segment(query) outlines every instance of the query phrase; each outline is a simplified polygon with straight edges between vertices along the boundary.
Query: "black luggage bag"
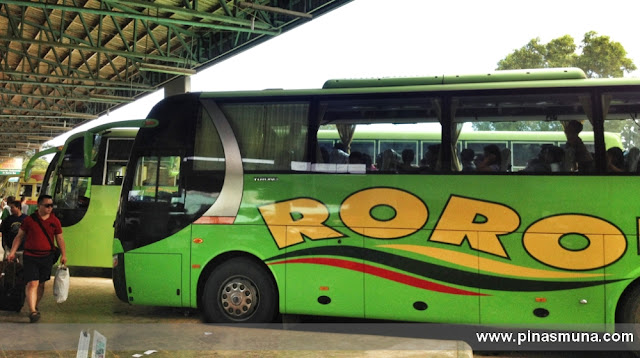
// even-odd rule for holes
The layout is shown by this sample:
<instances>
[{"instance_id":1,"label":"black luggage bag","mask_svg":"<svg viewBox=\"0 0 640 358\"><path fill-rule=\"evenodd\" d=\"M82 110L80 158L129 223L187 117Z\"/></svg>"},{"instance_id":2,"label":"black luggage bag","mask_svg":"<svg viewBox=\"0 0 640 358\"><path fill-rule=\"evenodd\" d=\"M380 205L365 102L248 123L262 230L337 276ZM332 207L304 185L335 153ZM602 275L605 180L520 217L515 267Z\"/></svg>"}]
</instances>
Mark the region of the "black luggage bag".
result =
<instances>
[{"instance_id":1,"label":"black luggage bag","mask_svg":"<svg viewBox=\"0 0 640 358\"><path fill-rule=\"evenodd\" d=\"M0 310L7 311L12 311L19 312L23 307L25 300L25 284L23 276L23 268L22 263L2 261L0 264L1 268L0 273Z\"/></svg>"}]
</instances>

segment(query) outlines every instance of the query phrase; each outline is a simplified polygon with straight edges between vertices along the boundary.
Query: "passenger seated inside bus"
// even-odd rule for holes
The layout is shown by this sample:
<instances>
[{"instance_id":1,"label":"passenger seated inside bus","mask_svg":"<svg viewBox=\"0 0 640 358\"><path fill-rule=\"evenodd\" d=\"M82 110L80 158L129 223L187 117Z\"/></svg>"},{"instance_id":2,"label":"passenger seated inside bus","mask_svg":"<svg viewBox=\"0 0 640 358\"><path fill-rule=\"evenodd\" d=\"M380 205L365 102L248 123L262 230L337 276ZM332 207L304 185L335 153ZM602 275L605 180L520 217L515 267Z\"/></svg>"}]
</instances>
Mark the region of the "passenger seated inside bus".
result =
<instances>
[{"instance_id":1,"label":"passenger seated inside bus","mask_svg":"<svg viewBox=\"0 0 640 358\"><path fill-rule=\"evenodd\" d=\"M334 147L330 154L330 163L341 164L347 164L349 161L349 154L347 153L347 149L343 143L341 142L337 142L334 146Z\"/></svg>"},{"instance_id":2,"label":"passenger seated inside bus","mask_svg":"<svg viewBox=\"0 0 640 358\"><path fill-rule=\"evenodd\" d=\"M484 147L484 158L482 162L477 166L477 170L479 171L496 172L500 171L501 157L501 152L498 146L494 144L491 144Z\"/></svg>"},{"instance_id":3,"label":"passenger seated inside bus","mask_svg":"<svg viewBox=\"0 0 640 358\"><path fill-rule=\"evenodd\" d=\"M373 163L372 158L369 154L363 153L363 160L366 167L366 171L369 172L374 172L378 171L378 169Z\"/></svg>"},{"instance_id":4,"label":"passenger seated inside bus","mask_svg":"<svg viewBox=\"0 0 640 358\"><path fill-rule=\"evenodd\" d=\"M613 147L608 149L606 153L607 159L607 172L617 173L624 172L625 165L624 162L624 156L621 148Z\"/></svg>"},{"instance_id":5,"label":"passenger seated inside bus","mask_svg":"<svg viewBox=\"0 0 640 358\"><path fill-rule=\"evenodd\" d=\"M437 171L439 169L438 164L438 160L440 153L440 148L441 148L440 144L434 144L428 146L427 151L424 156L420 163L420 172L424 173L433 172Z\"/></svg>"},{"instance_id":6,"label":"passenger seated inside bus","mask_svg":"<svg viewBox=\"0 0 640 358\"><path fill-rule=\"evenodd\" d=\"M570 154L569 158L573 157L571 162L567 163L570 167L572 171L587 172L592 172L595 166L594 165L593 157L586 147L579 135L583 128L582 123L576 120L571 120L564 126L564 130L567 140L565 147L565 150Z\"/></svg>"},{"instance_id":7,"label":"passenger seated inside bus","mask_svg":"<svg viewBox=\"0 0 640 358\"><path fill-rule=\"evenodd\" d=\"M523 172L533 172L537 173L544 172L549 172L552 170L549 166L540 155L530 159L527 163L526 167L521 171Z\"/></svg>"},{"instance_id":8,"label":"passenger seated inside bus","mask_svg":"<svg viewBox=\"0 0 640 358\"><path fill-rule=\"evenodd\" d=\"M380 167L382 172L390 172L397 173L399 167L401 163L401 158L396 151L390 148L384 151L381 155L381 160Z\"/></svg>"},{"instance_id":9,"label":"passenger seated inside bus","mask_svg":"<svg viewBox=\"0 0 640 358\"><path fill-rule=\"evenodd\" d=\"M522 171L525 172L560 172L564 171L563 164L565 157L565 151L561 148L552 144L543 144L538 155L530 160Z\"/></svg>"},{"instance_id":10,"label":"passenger seated inside bus","mask_svg":"<svg viewBox=\"0 0 640 358\"><path fill-rule=\"evenodd\" d=\"M462 168L462 172L471 172L476 170L476 166L474 162L475 154L474 150L470 148L466 148L462 150L460 155L461 159Z\"/></svg>"},{"instance_id":11,"label":"passenger seated inside bus","mask_svg":"<svg viewBox=\"0 0 640 358\"><path fill-rule=\"evenodd\" d=\"M417 173L419 168L413 164L415 157L415 152L411 149L404 149L402 152L402 162L398 169L400 173L406 173L408 174L413 173Z\"/></svg>"},{"instance_id":12,"label":"passenger seated inside bus","mask_svg":"<svg viewBox=\"0 0 640 358\"><path fill-rule=\"evenodd\" d=\"M352 151L349 155L349 164L365 164L364 162L363 153L362 153L358 151Z\"/></svg>"},{"instance_id":13,"label":"passenger seated inside bus","mask_svg":"<svg viewBox=\"0 0 640 358\"><path fill-rule=\"evenodd\" d=\"M378 170L373 164L371 158L368 154L357 151L352 151L350 155L349 156L349 164L364 164L366 172L374 172Z\"/></svg>"},{"instance_id":14,"label":"passenger seated inside bus","mask_svg":"<svg viewBox=\"0 0 640 358\"><path fill-rule=\"evenodd\" d=\"M544 162L548 164L551 172L560 172L564 171L563 165L564 157L565 159L565 154L563 149L555 145L543 145L541 152L543 155Z\"/></svg>"}]
</instances>

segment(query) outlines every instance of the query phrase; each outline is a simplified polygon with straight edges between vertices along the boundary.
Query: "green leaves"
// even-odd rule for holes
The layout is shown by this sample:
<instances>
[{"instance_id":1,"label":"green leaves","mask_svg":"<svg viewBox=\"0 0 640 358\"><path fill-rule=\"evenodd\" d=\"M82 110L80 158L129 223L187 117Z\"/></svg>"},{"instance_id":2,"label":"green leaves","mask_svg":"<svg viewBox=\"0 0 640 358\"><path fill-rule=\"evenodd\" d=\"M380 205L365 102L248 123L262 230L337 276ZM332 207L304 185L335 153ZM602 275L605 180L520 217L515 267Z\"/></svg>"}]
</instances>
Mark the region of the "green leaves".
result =
<instances>
[{"instance_id":1,"label":"green leaves","mask_svg":"<svg viewBox=\"0 0 640 358\"><path fill-rule=\"evenodd\" d=\"M594 30L586 33L579 47L569 34L552 40L546 44L540 44L540 38L532 39L523 47L514 51L498 62L498 70L540 68L567 67L578 67L584 70L588 77L594 78L601 77L622 77L625 72L629 73L637 69L636 65L627 57L627 52L619 42L611 41L610 36L599 36Z\"/></svg>"}]
</instances>

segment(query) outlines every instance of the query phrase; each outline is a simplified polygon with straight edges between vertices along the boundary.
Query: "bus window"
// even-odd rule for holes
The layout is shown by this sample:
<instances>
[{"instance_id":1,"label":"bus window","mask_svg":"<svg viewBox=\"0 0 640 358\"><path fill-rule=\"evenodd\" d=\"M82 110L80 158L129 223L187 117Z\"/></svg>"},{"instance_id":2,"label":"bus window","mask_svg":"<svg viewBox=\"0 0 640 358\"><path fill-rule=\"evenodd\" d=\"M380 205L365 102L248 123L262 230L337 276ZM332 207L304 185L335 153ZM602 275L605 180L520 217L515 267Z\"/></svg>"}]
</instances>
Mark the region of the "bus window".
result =
<instances>
[{"instance_id":1,"label":"bus window","mask_svg":"<svg viewBox=\"0 0 640 358\"><path fill-rule=\"evenodd\" d=\"M129 201L155 201L157 184L157 178L158 158L154 156L151 157L143 157L139 158L137 163L135 181L133 186L133 190L129 192Z\"/></svg>"},{"instance_id":2,"label":"bus window","mask_svg":"<svg viewBox=\"0 0 640 358\"><path fill-rule=\"evenodd\" d=\"M244 170L249 172L291 171L293 162L306 162L308 109L310 104L297 102L291 103L266 103L221 103L220 108L231 125L238 141L242 158Z\"/></svg>"},{"instance_id":3,"label":"bus window","mask_svg":"<svg viewBox=\"0 0 640 358\"><path fill-rule=\"evenodd\" d=\"M142 246L161 239L178 231L184 226L184 196L179 184L181 156L142 156L137 159L134 180L132 188L128 193L128 211L134 219L126 223L126 230L131 232L131 242L126 245ZM150 224L142 227L137 225L140 220Z\"/></svg>"},{"instance_id":4,"label":"bus window","mask_svg":"<svg viewBox=\"0 0 640 358\"><path fill-rule=\"evenodd\" d=\"M639 173L640 144L640 134L637 130L640 125L636 114L640 112L640 92L611 92L603 94L602 101L603 111L605 115L604 128L604 138L606 150L607 170L608 173L617 174L626 173L631 174L635 174Z\"/></svg>"},{"instance_id":5,"label":"bus window","mask_svg":"<svg viewBox=\"0 0 640 358\"><path fill-rule=\"evenodd\" d=\"M61 181L58 182L58 189L54 198L54 203L57 209L73 209L86 208L89 202L88 189L92 179L88 177L63 177Z\"/></svg>"},{"instance_id":6,"label":"bus window","mask_svg":"<svg viewBox=\"0 0 640 358\"><path fill-rule=\"evenodd\" d=\"M110 138L107 140L106 153L106 163L104 173L103 183L106 185L121 185L127 163L133 144L133 139Z\"/></svg>"},{"instance_id":7,"label":"bus window","mask_svg":"<svg viewBox=\"0 0 640 358\"><path fill-rule=\"evenodd\" d=\"M129 192L129 200L136 201L169 202L173 204L181 202L180 193L178 186L178 182L180 170L180 157L176 156L160 157L151 156L139 158L137 163L135 180L133 190Z\"/></svg>"},{"instance_id":8,"label":"bus window","mask_svg":"<svg viewBox=\"0 0 640 358\"><path fill-rule=\"evenodd\" d=\"M415 155L415 153L418 153L418 145L417 141L403 140L402 141L398 140L394 141L388 140L380 140L380 153L384 153L385 151L392 150L396 152L401 154L406 150L411 150L414 154L414 159L411 164L417 166L419 161L418 155Z\"/></svg>"},{"instance_id":9,"label":"bus window","mask_svg":"<svg viewBox=\"0 0 640 358\"><path fill-rule=\"evenodd\" d=\"M453 139L456 143L463 142L465 147L474 150L476 171L480 173L497 172L517 172L546 173L563 172L594 173L595 167L594 140L589 109L591 108L589 95L580 93L552 93L545 94L454 97L451 102L455 110ZM580 129L573 130L569 123L579 123ZM564 130L567 126L572 130Z\"/></svg>"},{"instance_id":10,"label":"bus window","mask_svg":"<svg viewBox=\"0 0 640 358\"><path fill-rule=\"evenodd\" d=\"M523 142L513 140L511 145L512 151L512 158L513 162L512 171L518 171L524 169L529 161L533 158L537 157L542 151L544 145L557 145L557 142L549 141L551 142L535 142L537 143L527 142L523 137Z\"/></svg>"},{"instance_id":11,"label":"bus window","mask_svg":"<svg viewBox=\"0 0 640 358\"><path fill-rule=\"evenodd\" d=\"M362 140L354 139L351 144L351 152L358 152L362 153L370 158L374 158L376 153L375 142L374 140Z\"/></svg>"},{"instance_id":12,"label":"bus window","mask_svg":"<svg viewBox=\"0 0 640 358\"><path fill-rule=\"evenodd\" d=\"M397 98L354 100L339 100L320 103L320 129L318 133L318 152L329 159L328 165L317 166L317 172L360 173L365 171L354 170L353 166L364 165L367 173L418 173L427 152L420 143L441 144L441 126L439 120L439 100L417 96L416 98ZM341 150L346 152L348 160L338 160L341 156L330 154ZM407 163L403 163L402 152L406 154ZM319 156L318 163L328 163ZM426 172L435 171L435 168L431 168ZM333 142L333 146L327 145Z\"/></svg>"},{"instance_id":13,"label":"bus window","mask_svg":"<svg viewBox=\"0 0 640 358\"><path fill-rule=\"evenodd\" d=\"M28 184L24 185L21 185L21 187L19 195L21 197L23 196L30 197L32 196L33 190L32 185Z\"/></svg>"}]
</instances>

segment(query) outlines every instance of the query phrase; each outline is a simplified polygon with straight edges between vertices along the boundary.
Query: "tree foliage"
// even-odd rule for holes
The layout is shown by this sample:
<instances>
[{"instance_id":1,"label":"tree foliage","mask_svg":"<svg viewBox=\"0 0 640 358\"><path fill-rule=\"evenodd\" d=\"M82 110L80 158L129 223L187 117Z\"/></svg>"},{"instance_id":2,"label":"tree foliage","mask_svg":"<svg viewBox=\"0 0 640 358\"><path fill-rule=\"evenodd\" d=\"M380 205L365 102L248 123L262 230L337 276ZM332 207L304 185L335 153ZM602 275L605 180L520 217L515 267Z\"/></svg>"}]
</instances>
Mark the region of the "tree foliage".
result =
<instances>
[{"instance_id":1,"label":"tree foliage","mask_svg":"<svg viewBox=\"0 0 640 358\"><path fill-rule=\"evenodd\" d=\"M638 69L632 60L627 57L627 53L623 46L618 42L612 42L608 36L597 36L596 32L590 31L585 34L581 48L583 53L576 59L576 67L582 68L588 76L593 78L598 77L606 78L607 77L623 77L624 72L628 73Z\"/></svg>"},{"instance_id":2,"label":"tree foliage","mask_svg":"<svg viewBox=\"0 0 640 358\"><path fill-rule=\"evenodd\" d=\"M582 69L589 78L603 78L620 77L637 69L636 65L627 56L627 52L619 42L612 41L609 36L599 36L594 30L586 33L580 45L576 45L573 36L566 35L552 40L546 44L541 43L540 38L534 38L521 48L515 50L499 61L497 70L546 68L569 67L577 67ZM502 130L525 131L554 131L563 130L558 122L531 122L515 122L493 123L485 122L472 124L475 130ZM634 129L635 125L627 120L607 124L607 130L621 133L625 143L640 143L640 138Z\"/></svg>"},{"instance_id":3,"label":"tree foliage","mask_svg":"<svg viewBox=\"0 0 640 358\"><path fill-rule=\"evenodd\" d=\"M629 73L637 69L636 65L627 56L627 52L619 42L611 41L610 36L598 36L596 32L592 31L586 33L580 46L576 45L572 36L566 35L552 40L546 44L540 43L540 38L531 39L528 44L508 55L498 62L497 70L567 67L578 67L584 70L588 77L594 78L599 77L622 77L625 72ZM576 53L579 48L580 54Z\"/></svg>"}]
</instances>

